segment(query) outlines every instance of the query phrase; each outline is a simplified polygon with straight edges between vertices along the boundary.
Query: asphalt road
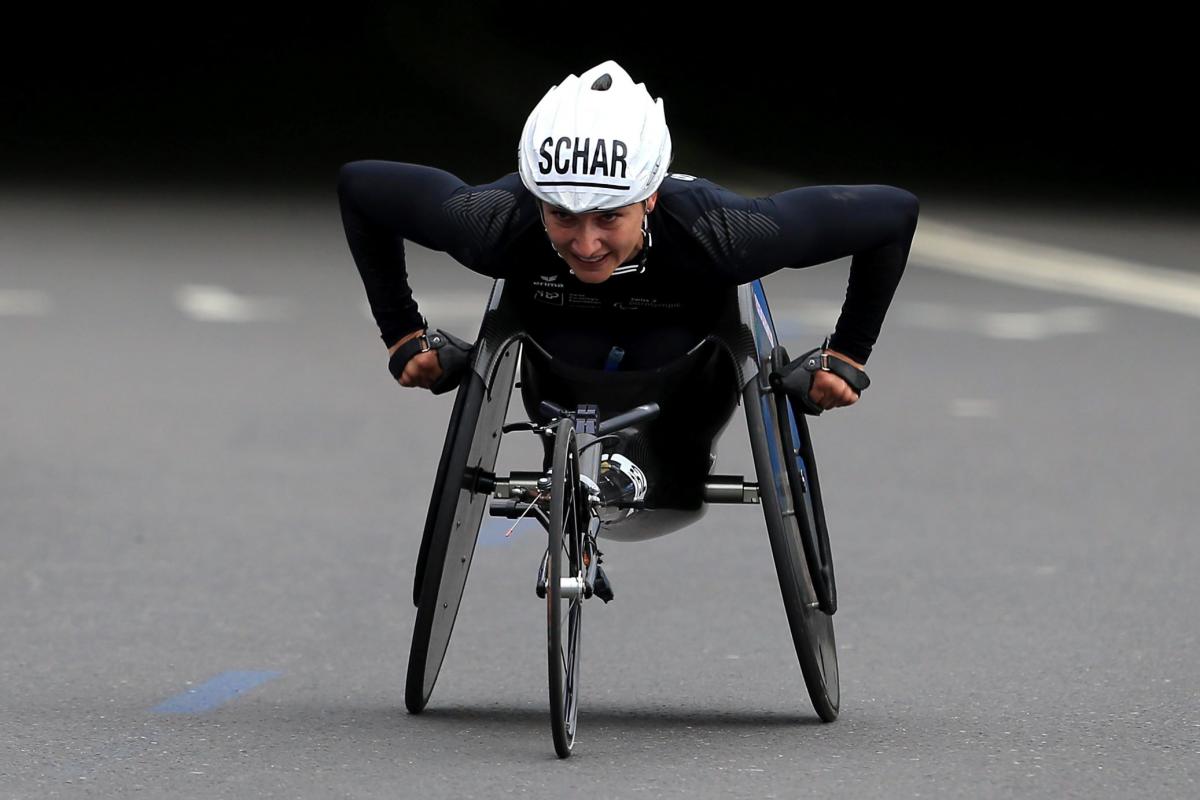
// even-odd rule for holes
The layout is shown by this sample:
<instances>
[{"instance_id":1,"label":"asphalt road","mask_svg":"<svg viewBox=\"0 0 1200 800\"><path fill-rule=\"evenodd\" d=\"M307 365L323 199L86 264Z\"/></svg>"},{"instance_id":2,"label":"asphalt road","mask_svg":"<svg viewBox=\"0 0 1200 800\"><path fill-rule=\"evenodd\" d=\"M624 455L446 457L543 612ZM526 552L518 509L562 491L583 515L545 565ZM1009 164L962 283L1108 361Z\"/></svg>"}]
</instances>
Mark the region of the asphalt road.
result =
<instances>
[{"instance_id":1,"label":"asphalt road","mask_svg":"<svg viewBox=\"0 0 1200 800\"><path fill-rule=\"evenodd\" d=\"M1199 318L1075 293L1050 292L929 268L918 244L870 367L873 385L860 404L814 422L838 571L842 718L821 725L810 707L789 638L759 509L714 507L698 525L658 540L605 547L617 600L586 607L583 711L574 757L557 761L549 737L543 610L532 589L543 541L536 528L485 527L446 664L426 714L407 715L402 692L412 623L411 572L451 399L394 387L346 247L333 197L152 197L98 192L0 197L0 797L552 797L584 792L590 797L1196 797L1200 768L1200 545L1195 534ZM1082 215L1010 208L1002 217L926 200L922 217L1178 269L1198 228L1185 219L1131 247L1120 226L1145 231L1145 220L1109 215L1104 236L1087 236ZM841 302L847 261L767 279L779 332L795 352L819 343ZM411 247L413 283L431 321L472 337L490 284L439 255ZM744 427L737 416L721 442L718 472L750 470ZM501 465L532 469L531 448L505 445Z\"/></svg>"}]
</instances>

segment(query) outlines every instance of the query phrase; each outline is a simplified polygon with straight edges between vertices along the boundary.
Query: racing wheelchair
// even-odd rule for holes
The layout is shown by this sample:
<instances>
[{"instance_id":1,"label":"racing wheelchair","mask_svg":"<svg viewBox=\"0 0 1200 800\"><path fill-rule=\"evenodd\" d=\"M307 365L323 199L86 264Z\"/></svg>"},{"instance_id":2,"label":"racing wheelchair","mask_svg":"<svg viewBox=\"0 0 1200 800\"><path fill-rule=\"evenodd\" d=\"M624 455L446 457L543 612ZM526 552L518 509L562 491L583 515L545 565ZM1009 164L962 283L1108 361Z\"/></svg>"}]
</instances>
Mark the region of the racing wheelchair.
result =
<instances>
[{"instance_id":1,"label":"racing wheelchair","mask_svg":"<svg viewBox=\"0 0 1200 800\"><path fill-rule=\"evenodd\" d=\"M567 758L574 744L580 699L582 608L588 599L608 592L596 539L637 540L665 534L696 520L710 503L761 505L792 638L809 695L820 720L832 722L839 711L839 679L832 616L836 610L836 587L815 459L802 404L779 380L791 362L777 339L764 290L759 281L729 290L713 331L678 360L655 370L611 371L586 370L557 361L527 333L513 299L506 297L502 279L493 288L467 372L457 390L420 545L413 590L417 613L406 678L405 701L410 713L420 713L428 703L446 653L484 516L537 519L545 529L549 540L537 573L536 593L546 604L551 729L557 756ZM708 474L713 462L706 444L721 432L739 401L745 410L756 478ZM546 456L541 469L500 475L494 470L503 437L530 433L541 438ZM519 381L529 421L506 424L511 396ZM670 446L689 441L702 441L703 452Z\"/></svg>"}]
</instances>

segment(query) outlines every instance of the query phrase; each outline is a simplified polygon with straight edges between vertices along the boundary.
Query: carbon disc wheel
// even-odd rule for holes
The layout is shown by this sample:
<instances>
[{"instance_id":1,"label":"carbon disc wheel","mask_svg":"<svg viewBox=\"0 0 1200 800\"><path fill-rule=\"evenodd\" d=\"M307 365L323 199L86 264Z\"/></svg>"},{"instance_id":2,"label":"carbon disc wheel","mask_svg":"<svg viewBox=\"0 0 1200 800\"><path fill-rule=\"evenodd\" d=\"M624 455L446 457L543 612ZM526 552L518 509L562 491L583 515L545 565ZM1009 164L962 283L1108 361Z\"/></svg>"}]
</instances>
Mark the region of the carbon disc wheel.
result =
<instances>
[{"instance_id":1,"label":"carbon disc wheel","mask_svg":"<svg viewBox=\"0 0 1200 800\"><path fill-rule=\"evenodd\" d=\"M519 346L513 344L500 355L491 390L476 373L471 373L459 388L433 490L414 581L414 596L417 608L405 685L405 703L410 713L419 713L426 707L443 663L464 591L479 532L491 495L485 484L494 469L500 445L502 429L512 389Z\"/></svg>"},{"instance_id":2,"label":"carbon disc wheel","mask_svg":"<svg viewBox=\"0 0 1200 800\"><path fill-rule=\"evenodd\" d=\"M806 477L799 478L797 487L790 475L806 476L805 464L798 450L787 445L791 437L785 435L783 426L789 426L789 433L798 433L790 406L776 402L775 395L750 382L744 398L756 471L759 477L761 501L789 627L808 693L818 715L825 723L837 719L840 703L840 684L832 615L822 610L806 553L813 550L817 524L812 493L816 486Z\"/></svg>"}]
</instances>

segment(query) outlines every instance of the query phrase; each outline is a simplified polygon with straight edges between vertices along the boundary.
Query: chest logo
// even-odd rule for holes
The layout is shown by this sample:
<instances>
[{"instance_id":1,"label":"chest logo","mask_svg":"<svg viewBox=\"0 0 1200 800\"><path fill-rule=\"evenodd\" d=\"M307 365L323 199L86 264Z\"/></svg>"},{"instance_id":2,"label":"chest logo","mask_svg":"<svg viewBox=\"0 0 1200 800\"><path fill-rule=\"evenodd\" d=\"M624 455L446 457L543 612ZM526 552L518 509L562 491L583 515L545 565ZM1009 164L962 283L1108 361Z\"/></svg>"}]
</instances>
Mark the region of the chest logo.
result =
<instances>
[{"instance_id":1,"label":"chest logo","mask_svg":"<svg viewBox=\"0 0 1200 800\"><path fill-rule=\"evenodd\" d=\"M533 300L546 304L560 306L564 305L564 296L562 291L554 291L543 289L536 289L533 295Z\"/></svg>"}]
</instances>

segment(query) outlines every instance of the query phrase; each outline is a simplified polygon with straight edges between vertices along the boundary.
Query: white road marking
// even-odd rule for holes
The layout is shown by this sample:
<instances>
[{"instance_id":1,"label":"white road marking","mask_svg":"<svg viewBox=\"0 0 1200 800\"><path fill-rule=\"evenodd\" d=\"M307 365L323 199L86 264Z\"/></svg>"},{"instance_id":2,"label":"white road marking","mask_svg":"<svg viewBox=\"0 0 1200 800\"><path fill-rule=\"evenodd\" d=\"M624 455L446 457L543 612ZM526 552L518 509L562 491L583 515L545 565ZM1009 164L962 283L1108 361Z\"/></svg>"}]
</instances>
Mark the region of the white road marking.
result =
<instances>
[{"instance_id":1,"label":"white road marking","mask_svg":"<svg viewBox=\"0 0 1200 800\"><path fill-rule=\"evenodd\" d=\"M1101 309L1089 307L1063 307L1034 312L1016 311L985 311L936 303L907 302L894 304L888 315L888 323L927 330L968 333L1000 340L1035 341L1061 335L1091 333L1102 329L1104 317ZM833 302L804 301L788 305L788 316L783 319L776 319L777 330L783 336L816 330L829 331L834 328L841 311L840 305Z\"/></svg>"},{"instance_id":2,"label":"white road marking","mask_svg":"<svg viewBox=\"0 0 1200 800\"><path fill-rule=\"evenodd\" d=\"M1025 312L987 314L980 318L981 326L985 334L991 338L1032 341L1047 338L1048 333L1044 318L1041 314Z\"/></svg>"},{"instance_id":3,"label":"white road marking","mask_svg":"<svg viewBox=\"0 0 1200 800\"><path fill-rule=\"evenodd\" d=\"M177 290L175 298L177 306L186 314L196 320L215 322L243 322L279 320L287 315L288 303L284 298L254 297L239 295L224 287L213 285L185 285Z\"/></svg>"},{"instance_id":4,"label":"white road marking","mask_svg":"<svg viewBox=\"0 0 1200 800\"><path fill-rule=\"evenodd\" d=\"M1061 335L1091 333L1102 329L1104 316L1100 309L1088 307L1061 307L1038 312L989 312L932 303L898 303L890 315L903 325L930 330L974 333L989 338L1005 340L1034 341Z\"/></svg>"},{"instance_id":5,"label":"white road marking","mask_svg":"<svg viewBox=\"0 0 1200 800\"><path fill-rule=\"evenodd\" d=\"M997 416L997 406L995 402L987 399L971 398L958 398L951 401L950 410L951 416L966 418L993 418Z\"/></svg>"},{"instance_id":6,"label":"white road marking","mask_svg":"<svg viewBox=\"0 0 1200 800\"><path fill-rule=\"evenodd\" d=\"M50 296L44 292L33 290L0 290L0 316L42 316L48 314L52 306Z\"/></svg>"},{"instance_id":7,"label":"white road marking","mask_svg":"<svg viewBox=\"0 0 1200 800\"><path fill-rule=\"evenodd\" d=\"M918 224L910 259L914 264L1030 288L1076 294L1200 318L1200 275L1047 245L984 233L923 218Z\"/></svg>"}]
</instances>

